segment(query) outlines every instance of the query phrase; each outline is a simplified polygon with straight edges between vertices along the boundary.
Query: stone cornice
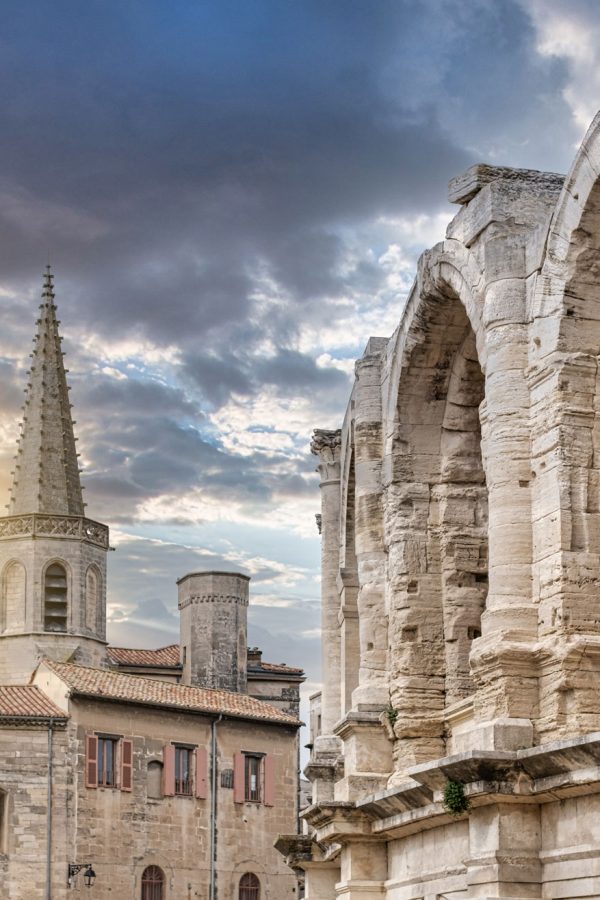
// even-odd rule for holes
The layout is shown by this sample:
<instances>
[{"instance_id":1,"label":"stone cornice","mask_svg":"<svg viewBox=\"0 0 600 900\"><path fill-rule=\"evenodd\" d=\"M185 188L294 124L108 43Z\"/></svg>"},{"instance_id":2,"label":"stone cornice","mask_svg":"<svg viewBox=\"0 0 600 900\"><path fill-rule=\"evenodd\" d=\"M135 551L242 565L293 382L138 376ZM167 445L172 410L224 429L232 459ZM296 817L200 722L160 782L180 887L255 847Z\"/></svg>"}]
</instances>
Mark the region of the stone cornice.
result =
<instances>
[{"instance_id":1,"label":"stone cornice","mask_svg":"<svg viewBox=\"0 0 600 900\"><path fill-rule=\"evenodd\" d=\"M84 517L74 516L52 515L41 513L34 513L28 515L10 516L0 518L0 540L6 540L23 537L38 537L77 540L84 541L108 549L109 545L109 530L107 526Z\"/></svg>"}]
</instances>

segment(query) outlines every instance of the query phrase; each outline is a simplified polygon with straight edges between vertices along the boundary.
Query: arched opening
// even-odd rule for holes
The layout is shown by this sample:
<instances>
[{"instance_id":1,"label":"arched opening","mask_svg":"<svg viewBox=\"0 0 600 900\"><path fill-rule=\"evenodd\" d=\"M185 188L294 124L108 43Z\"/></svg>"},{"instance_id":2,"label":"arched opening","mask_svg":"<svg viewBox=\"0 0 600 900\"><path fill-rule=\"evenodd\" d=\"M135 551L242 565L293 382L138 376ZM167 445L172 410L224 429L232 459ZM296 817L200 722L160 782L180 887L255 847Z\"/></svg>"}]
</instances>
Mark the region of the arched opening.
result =
<instances>
[{"instance_id":1,"label":"arched opening","mask_svg":"<svg viewBox=\"0 0 600 900\"><path fill-rule=\"evenodd\" d=\"M162 787L163 781L163 763L157 760L151 760L148 764L147 789L148 798L153 799L162 799L163 795Z\"/></svg>"},{"instance_id":2,"label":"arched opening","mask_svg":"<svg viewBox=\"0 0 600 900\"><path fill-rule=\"evenodd\" d=\"M240 880L239 889L239 900L260 900L260 882L257 876L252 873L245 873Z\"/></svg>"},{"instance_id":3,"label":"arched opening","mask_svg":"<svg viewBox=\"0 0 600 900\"><path fill-rule=\"evenodd\" d=\"M26 574L24 566L18 560L9 563L4 572L2 588L2 602L1 606L2 616L1 627L3 631L20 629L25 625L26 601Z\"/></svg>"},{"instance_id":4,"label":"arched opening","mask_svg":"<svg viewBox=\"0 0 600 900\"><path fill-rule=\"evenodd\" d=\"M85 625L88 631L97 632L98 620L99 584L99 576L95 566L90 566L87 571L86 576L86 592L85 615Z\"/></svg>"},{"instance_id":5,"label":"arched opening","mask_svg":"<svg viewBox=\"0 0 600 900\"><path fill-rule=\"evenodd\" d=\"M67 573L65 567L58 563L54 563L47 567L44 577L44 630L51 632L67 632L68 607L68 590Z\"/></svg>"},{"instance_id":6,"label":"arched opening","mask_svg":"<svg viewBox=\"0 0 600 900\"><path fill-rule=\"evenodd\" d=\"M454 294L423 297L407 340L408 352L402 364L398 394L397 421L392 450L394 480L388 492L387 529L390 618L391 702L396 714L394 755L398 769L445 754L445 709L473 692L469 671L469 656L473 640L481 634L481 616L487 595L488 513L481 438L480 407L484 398L484 378L477 356L474 333L463 305Z\"/></svg>"},{"instance_id":7,"label":"arched opening","mask_svg":"<svg viewBox=\"0 0 600 900\"><path fill-rule=\"evenodd\" d=\"M163 870L154 864L146 868L142 875L142 883L141 900L165 900L165 876Z\"/></svg>"}]
</instances>

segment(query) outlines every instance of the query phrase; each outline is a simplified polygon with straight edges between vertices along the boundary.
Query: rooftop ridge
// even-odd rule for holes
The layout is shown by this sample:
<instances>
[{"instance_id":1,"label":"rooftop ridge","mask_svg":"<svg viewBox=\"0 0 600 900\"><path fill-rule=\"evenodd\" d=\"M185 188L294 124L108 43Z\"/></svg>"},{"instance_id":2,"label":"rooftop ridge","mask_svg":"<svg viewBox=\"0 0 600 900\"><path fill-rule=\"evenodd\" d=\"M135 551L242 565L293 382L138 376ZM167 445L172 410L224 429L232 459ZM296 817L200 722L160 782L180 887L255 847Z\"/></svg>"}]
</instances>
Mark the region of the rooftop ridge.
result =
<instances>
[{"instance_id":1,"label":"rooftop ridge","mask_svg":"<svg viewBox=\"0 0 600 900\"><path fill-rule=\"evenodd\" d=\"M59 515L84 516L84 507L67 380L63 360L56 308L52 272L49 264L44 274L40 319L38 319L28 383L25 390L26 396L10 494L9 515L18 515L38 512Z\"/></svg>"},{"instance_id":2,"label":"rooftop ridge","mask_svg":"<svg viewBox=\"0 0 600 900\"><path fill-rule=\"evenodd\" d=\"M196 713L217 714L222 713L226 716L282 724L297 727L300 723L298 719L276 707L242 693L183 685L135 674L119 672L112 669L102 669L61 662L44 657L40 663L52 671L68 685L74 694L118 702L167 707Z\"/></svg>"}]
</instances>

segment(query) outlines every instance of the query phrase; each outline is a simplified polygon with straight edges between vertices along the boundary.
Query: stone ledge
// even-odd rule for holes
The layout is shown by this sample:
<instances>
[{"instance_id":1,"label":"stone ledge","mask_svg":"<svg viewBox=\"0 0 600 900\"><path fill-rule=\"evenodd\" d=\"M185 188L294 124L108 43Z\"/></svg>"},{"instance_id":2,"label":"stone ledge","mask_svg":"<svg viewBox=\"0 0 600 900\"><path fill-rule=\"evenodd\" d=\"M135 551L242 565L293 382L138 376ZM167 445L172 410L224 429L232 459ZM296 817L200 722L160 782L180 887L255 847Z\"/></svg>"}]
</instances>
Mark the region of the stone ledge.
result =
<instances>
[{"instance_id":1,"label":"stone ledge","mask_svg":"<svg viewBox=\"0 0 600 900\"><path fill-rule=\"evenodd\" d=\"M499 180L519 182L543 191L550 191L557 194L562 188L566 176L561 174L541 171L483 164L477 164L472 166L460 175L451 179L448 185L448 198L450 202L463 205L467 203L487 184Z\"/></svg>"}]
</instances>

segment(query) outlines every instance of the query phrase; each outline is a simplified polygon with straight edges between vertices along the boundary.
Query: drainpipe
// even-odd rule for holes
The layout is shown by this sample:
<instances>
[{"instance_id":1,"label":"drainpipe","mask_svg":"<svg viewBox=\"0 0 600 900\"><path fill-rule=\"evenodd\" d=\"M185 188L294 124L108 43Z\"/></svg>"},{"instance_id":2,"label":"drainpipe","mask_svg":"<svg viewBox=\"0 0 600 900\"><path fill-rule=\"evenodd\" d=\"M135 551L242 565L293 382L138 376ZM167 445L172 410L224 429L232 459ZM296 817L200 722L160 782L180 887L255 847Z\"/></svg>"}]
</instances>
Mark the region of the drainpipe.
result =
<instances>
[{"instance_id":1,"label":"drainpipe","mask_svg":"<svg viewBox=\"0 0 600 900\"><path fill-rule=\"evenodd\" d=\"M221 714L211 722L211 831L210 874L210 900L217 900L216 870L217 852L217 725L223 719L223 715Z\"/></svg>"},{"instance_id":2,"label":"drainpipe","mask_svg":"<svg viewBox=\"0 0 600 900\"><path fill-rule=\"evenodd\" d=\"M52 900L52 871L51 867L52 859L52 819L53 809L52 805L53 799L53 736L54 720L51 716L48 721L48 766L47 789L47 830L46 853L46 887L45 900Z\"/></svg>"}]
</instances>

